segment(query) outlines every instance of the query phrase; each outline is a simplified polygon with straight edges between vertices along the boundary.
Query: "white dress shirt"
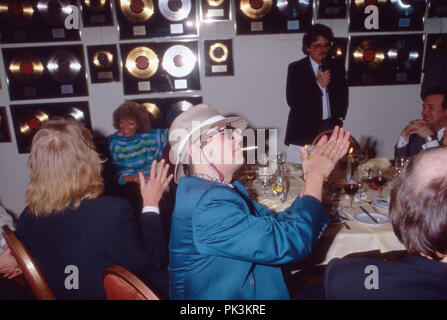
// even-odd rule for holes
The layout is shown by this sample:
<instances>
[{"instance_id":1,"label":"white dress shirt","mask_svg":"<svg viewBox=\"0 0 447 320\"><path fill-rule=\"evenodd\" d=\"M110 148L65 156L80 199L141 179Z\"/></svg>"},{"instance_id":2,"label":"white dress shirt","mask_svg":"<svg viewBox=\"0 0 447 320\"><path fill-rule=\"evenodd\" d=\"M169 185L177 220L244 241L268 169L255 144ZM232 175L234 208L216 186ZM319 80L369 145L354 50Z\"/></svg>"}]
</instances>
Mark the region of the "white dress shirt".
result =
<instances>
[{"instance_id":1,"label":"white dress shirt","mask_svg":"<svg viewBox=\"0 0 447 320\"><path fill-rule=\"evenodd\" d=\"M441 141L445 131L445 128L441 128L437 133L437 140L433 140L422 145L422 149L424 150L430 148L436 147L440 146L439 141ZM406 146L409 142L409 138L408 136L405 140L401 135L397 143L397 148L401 148Z\"/></svg>"},{"instance_id":2,"label":"white dress shirt","mask_svg":"<svg viewBox=\"0 0 447 320\"><path fill-rule=\"evenodd\" d=\"M327 88L323 88L317 81L317 83L321 90L323 94L322 99L322 120L325 120L330 119L330 109L328 93ZM309 57L315 76L316 77L317 77L319 70L320 65L314 61L311 57Z\"/></svg>"}]
</instances>

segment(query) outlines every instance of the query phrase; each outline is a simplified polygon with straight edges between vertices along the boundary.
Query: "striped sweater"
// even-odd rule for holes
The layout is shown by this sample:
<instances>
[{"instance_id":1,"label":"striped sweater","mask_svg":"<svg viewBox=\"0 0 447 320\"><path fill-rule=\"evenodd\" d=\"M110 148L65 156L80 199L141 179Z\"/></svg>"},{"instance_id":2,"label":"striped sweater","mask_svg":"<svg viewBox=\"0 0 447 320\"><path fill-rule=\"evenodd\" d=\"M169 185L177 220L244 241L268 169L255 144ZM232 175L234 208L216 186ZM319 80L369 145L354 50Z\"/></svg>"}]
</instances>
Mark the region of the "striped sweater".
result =
<instances>
[{"instance_id":1,"label":"striped sweater","mask_svg":"<svg viewBox=\"0 0 447 320\"><path fill-rule=\"evenodd\" d=\"M163 155L163 151L168 142L168 129L150 129L142 134L137 134L132 137L126 137L118 135L117 132L108 137L107 143L110 160L112 160L116 169L119 184L125 184L124 177L130 175L137 175L140 171L148 178L152 161L161 159Z\"/></svg>"}]
</instances>

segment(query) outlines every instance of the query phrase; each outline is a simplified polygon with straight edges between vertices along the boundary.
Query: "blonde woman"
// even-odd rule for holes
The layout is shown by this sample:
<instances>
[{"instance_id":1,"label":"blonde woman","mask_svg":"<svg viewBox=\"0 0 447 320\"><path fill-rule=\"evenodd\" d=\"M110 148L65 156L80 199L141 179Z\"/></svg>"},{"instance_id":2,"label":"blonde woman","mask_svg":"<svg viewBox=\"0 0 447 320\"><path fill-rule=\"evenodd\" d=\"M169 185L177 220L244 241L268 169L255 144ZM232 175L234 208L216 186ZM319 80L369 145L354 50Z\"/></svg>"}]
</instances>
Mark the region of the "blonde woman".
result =
<instances>
[{"instance_id":1,"label":"blonde woman","mask_svg":"<svg viewBox=\"0 0 447 320\"><path fill-rule=\"evenodd\" d=\"M102 196L103 186L101 175L101 161L93 146L91 132L74 119L54 118L46 122L34 136L28 165L30 180L26 194L27 205L20 217L17 226L17 233L36 261L58 299L105 299L102 281L102 272L107 266L118 264L143 277L144 273L153 272L159 269L166 252L160 218L157 213L159 201L164 189L171 179L167 177L168 166L154 164L147 181L140 174L140 186L145 207L141 216L141 221L137 221L130 205L125 201L114 197Z\"/></svg>"}]
</instances>

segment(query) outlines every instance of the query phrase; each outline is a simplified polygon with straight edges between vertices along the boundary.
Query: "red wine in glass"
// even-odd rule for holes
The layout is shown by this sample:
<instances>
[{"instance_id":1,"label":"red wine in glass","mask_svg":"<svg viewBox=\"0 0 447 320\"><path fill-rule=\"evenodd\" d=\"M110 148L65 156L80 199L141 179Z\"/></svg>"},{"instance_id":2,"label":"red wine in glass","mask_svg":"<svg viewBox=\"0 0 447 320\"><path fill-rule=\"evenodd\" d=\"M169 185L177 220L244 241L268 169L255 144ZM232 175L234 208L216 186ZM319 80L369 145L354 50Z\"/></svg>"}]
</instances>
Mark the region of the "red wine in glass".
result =
<instances>
[{"instance_id":1,"label":"red wine in glass","mask_svg":"<svg viewBox=\"0 0 447 320\"><path fill-rule=\"evenodd\" d=\"M347 194L352 197L353 196L356 194L359 189L359 185L354 183L347 183L344 185L344 189L346 193Z\"/></svg>"},{"instance_id":2,"label":"red wine in glass","mask_svg":"<svg viewBox=\"0 0 447 320\"><path fill-rule=\"evenodd\" d=\"M382 191L383 187L386 183L388 181L386 177L382 175L378 175L373 178L374 183L379 187L380 193L380 197L382 197Z\"/></svg>"},{"instance_id":3,"label":"red wine in glass","mask_svg":"<svg viewBox=\"0 0 447 320\"><path fill-rule=\"evenodd\" d=\"M354 197L354 196L357 192L359 189L359 184L354 182L352 180L350 181L345 183L344 188L345 192L351 199L350 203L350 207L352 208Z\"/></svg>"}]
</instances>

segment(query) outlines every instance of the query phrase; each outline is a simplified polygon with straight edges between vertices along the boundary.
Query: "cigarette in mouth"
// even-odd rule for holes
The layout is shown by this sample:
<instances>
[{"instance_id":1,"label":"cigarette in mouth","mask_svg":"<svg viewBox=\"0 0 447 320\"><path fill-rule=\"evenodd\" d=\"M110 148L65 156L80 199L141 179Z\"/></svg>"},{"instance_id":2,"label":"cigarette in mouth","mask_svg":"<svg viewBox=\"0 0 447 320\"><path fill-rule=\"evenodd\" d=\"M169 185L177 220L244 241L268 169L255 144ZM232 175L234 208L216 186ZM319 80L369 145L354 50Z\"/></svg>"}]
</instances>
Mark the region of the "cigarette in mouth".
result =
<instances>
[{"instance_id":1,"label":"cigarette in mouth","mask_svg":"<svg viewBox=\"0 0 447 320\"><path fill-rule=\"evenodd\" d=\"M250 146L242 148L239 150L244 151L256 149L259 147L257 146Z\"/></svg>"}]
</instances>

